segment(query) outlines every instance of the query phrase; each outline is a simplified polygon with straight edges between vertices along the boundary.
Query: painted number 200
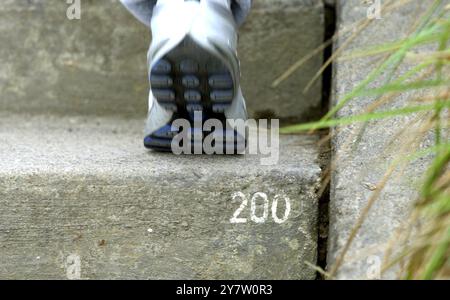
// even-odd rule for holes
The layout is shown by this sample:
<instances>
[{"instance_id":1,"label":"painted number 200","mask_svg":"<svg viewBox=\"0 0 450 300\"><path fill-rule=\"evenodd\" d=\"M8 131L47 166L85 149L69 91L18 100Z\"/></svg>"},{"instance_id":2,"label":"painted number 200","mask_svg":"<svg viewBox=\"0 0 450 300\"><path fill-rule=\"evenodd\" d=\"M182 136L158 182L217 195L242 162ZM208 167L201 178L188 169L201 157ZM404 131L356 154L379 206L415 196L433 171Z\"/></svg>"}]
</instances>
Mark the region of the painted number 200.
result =
<instances>
[{"instance_id":1,"label":"painted number 200","mask_svg":"<svg viewBox=\"0 0 450 300\"><path fill-rule=\"evenodd\" d=\"M250 201L250 217L253 222L260 224L266 222L269 216L269 200L267 194L260 192L253 195ZM291 210L291 206L290 199L286 196L276 195L273 200L271 207L271 214L273 219L275 223L281 224L285 222L288 218ZM240 198L241 204L238 209L234 212L233 216L230 220L231 223L247 223L247 218L239 217L243 211L247 208L248 204L248 200L246 196L241 192L237 192L232 195L233 202ZM278 214L278 205L279 201L285 201L285 210L283 216L280 218ZM262 204L263 209L262 213L257 213L257 208L258 202Z\"/></svg>"}]
</instances>

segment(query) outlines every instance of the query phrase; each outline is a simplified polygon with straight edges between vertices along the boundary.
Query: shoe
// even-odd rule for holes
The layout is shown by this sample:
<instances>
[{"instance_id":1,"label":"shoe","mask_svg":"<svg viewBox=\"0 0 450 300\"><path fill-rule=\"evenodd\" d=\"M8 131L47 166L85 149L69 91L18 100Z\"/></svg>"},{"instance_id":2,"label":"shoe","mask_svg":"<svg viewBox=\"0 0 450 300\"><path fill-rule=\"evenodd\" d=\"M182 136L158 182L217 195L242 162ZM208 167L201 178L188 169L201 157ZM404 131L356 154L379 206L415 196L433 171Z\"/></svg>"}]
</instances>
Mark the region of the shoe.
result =
<instances>
[{"instance_id":1,"label":"shoe","mask_svg":"<svg viewBox=\"0 0 450 300\"><path fill-rule=\"evenodd\" d=\"M171 151L172 140L180 132L180 128L176 128L171 124L178 119L187 119L193 132L202 131L201 139L210 133L197 126L212 118L220 120L225 128L227 120L247 120L247 111L240 85L240 69L237 54L237 26L232 13L230 0L199 0L195 1L175 0L159 0L154 8L151 24L152 40L148 56L150 88L149 99L149 111L145 129L144 145L148 148L161 151ZM236 139L231 143L224 142L223 148L233 147L237 152L245 150L246 142L245 135L224 129L222 134L229 138ZM201 115L201 122L194 122L197 115Z\"/></svg>"}]
</instances>

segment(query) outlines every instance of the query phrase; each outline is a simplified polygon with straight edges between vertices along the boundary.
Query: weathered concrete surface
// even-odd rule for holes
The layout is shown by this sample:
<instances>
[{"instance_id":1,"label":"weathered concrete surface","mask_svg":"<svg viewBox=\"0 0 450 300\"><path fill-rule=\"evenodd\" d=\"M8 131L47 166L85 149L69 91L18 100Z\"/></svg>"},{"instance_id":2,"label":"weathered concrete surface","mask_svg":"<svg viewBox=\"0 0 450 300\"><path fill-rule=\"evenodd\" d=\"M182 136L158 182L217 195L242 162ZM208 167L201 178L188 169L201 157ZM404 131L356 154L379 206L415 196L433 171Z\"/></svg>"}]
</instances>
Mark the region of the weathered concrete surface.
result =
<instances>
[{"instance_id":1,"label":"weathered concrete surface","mask_svg":"<svg viewBox=\"0 0 450 300\"><path fill-rule=\"evenodd\" d=\"M305 261L316 262L317 210L316 191L320 175L314 137L283 137L279 164L274 166L260 166L259 157L251 156L177 156L146 151L142 145L142 121L90 116L66 117L13 115L1 113L0 121L0 279L44 279L74 277L77 259L81 262L81 278L99 279L138 278L165 279L313 279L316 273L305 265ZM240 191L249 197L257 192L266 193L271 201L277 194L289 196L293 210L284 224L276 224L269 213L268 221L263 224L256 224L249 219L249 206L239 215L248 219L246 224L230 224L230 218L240 205L240 201L233 202L231 195ZM278 215L281 219L284 211L284 203L279 201ZM262 213L259 206L256 214Z\"/></svg>"},{"instance_id":2,"label":"weathered concrete surface","mask_svg":"<svg viewBox=\"0 0 450 300\"><path fill-rule=\"evenodd\" d=\"M148 31L134 20L117 0L81 1L81 20L69 20L66 15L67 5L65 1L38 0L34 1L18 0L8 0L0 5L0 84L0 110L8 110L13 112L56 113L63 115L74 114L83 114L100 115L117 114L133 116L144 116L147 110L148 84L146 66L146 53L150 38Z\"/></svg>"},{"instance_id":3,"label":"weathered concrete surface","mask_svg":"<svg viewBox=\"0 0 450 300\"><path fill-rule=\"evenodd\" d=\"M334 264L358 218L377 185L382 179L393 159L404 155L404 150L428 146L432 142L431 138L417 146L409 140L397 135L401 129L406 127L406 133L418 134L417 115L405 117L372 122L365 128L362 134L358 136L361 126L355 125L339 128L333 140L333 157L337 162L332 179L330 205L330 226L328 262L329 268ZM345 261L336 278L343 279L361 279L376 278L376 269L382 261L389 241L399 226L404 225L413 202L416 198L416 188L428 160L424 158L406 168L404 173L395 172L377 201L370 211L369 215L347 253ZM415 0L409 2L403 7L390 14L383 14L381 20L374 20L342 54L346 55L355 50L385 43L402 37L409 32L417 18L417 13L425 12L430 2ZM335 64L334 85L334 99L336 102L363 80L379 61L377 57L339 61ZM342 32L360 20L366 18L368 5L358 0L338 1L338 29ZM340 111L339 116L346 116L362 113L367 106L374 101L374 97L362 97L352 101ZM417 91L415 94L404 93L389 105L383 105L383 109L403 106L407 100L420 95ZM384 274L384 278L395 278L396 274L394 269ZM398 72L403 74L411 65L403 65ZM375 84L383 83L387 77L383 76ZM342 36L338 44L342 44L348 34Z\"/></svg>"},{"instance_id":4,"label":"weathered concrete surface","mask_svg":"<svg viewBox=\"0 0 450 300\"><path fill-rule=\"evenodd\" d=\"M125 10L117 0L81 1L82 19L69 21L66 17L67 1L33 0L5 0L0 7L0 109L15 112L25 111L35 113L55 112L61 115L74 114L112 115L118 114L136 117L144 116L147 109L148 86L146 64L146 53L150 38L148 31ZM242 60L243 84L250 113L257 116L273 115L281 118L306 119L313 117L315 108L320 105L321 91L320 81L306 96L300 93L308 80L319 68L322 59L320 55L275 90L270 87L272 81L296 61L319 45L323 39L323 13L322 0L286 0L280 1L256 0L248 22L242 30L240 51Z\"/></svg>"},{"instance_id":5,"label":"weathered concrete surface","mask_svg":"<svg viewBox=\"0 0 450 300\"><path fill-rule=\"evenodd\" d=\"M239 51L241 62L243 87L250 114L257 117L275 117L292 121L304 121L316 118L321 111L322 83L320 79L307 92L303 94L303 90L321 66L323 61L322 55L317 55L298 70L276 88L271 87L274 80L299 60L317 48L323 43L324 35L324 8L322 0L255 0L248 19L241 30Z\"/></svg>"},{"instance_id":6,"label":"weathered concrete surface","mask_svg":"<svg viewBox=\"0 0 450 300\"><path fill-rule=\"evenodd\" d=\"M142 145L142 131L147 102L146 51L151 38L148 30L141 25L115 0L82 1L82 20L68 21L65 1L35 0L4 0L0 6L0 156L0 279L23 279L76 278L78 270L81 278L102 279L115 278L190 279L314 279L315 273L304 261L316 263L317 215L317 195L320 171L315 137L283 137L280 162L273 167L261 166L259 157L241 157L174 156L146 151ZM263 116L268 111L285 118L309 118L312 110L320 101L320 85L310 95L304 96L299 92L309 76L318 68L321 58L299 71L277 91L270 88L271 80L322 41L322 1L258 1L241 37L244 83L251 113ZM276 195L286 195L291 201L292 208L289 220L280 225L274 222L270 214L265 224L255 224L249 217L250 205L239 215L248 219L246 224L231 224L230 219L241 203L232 199L233 192L243 192L249 199L257 192L267 193L271 203ZM282 216L284 205L280 199L278 216Z\"/></svg>"}]
</instances>

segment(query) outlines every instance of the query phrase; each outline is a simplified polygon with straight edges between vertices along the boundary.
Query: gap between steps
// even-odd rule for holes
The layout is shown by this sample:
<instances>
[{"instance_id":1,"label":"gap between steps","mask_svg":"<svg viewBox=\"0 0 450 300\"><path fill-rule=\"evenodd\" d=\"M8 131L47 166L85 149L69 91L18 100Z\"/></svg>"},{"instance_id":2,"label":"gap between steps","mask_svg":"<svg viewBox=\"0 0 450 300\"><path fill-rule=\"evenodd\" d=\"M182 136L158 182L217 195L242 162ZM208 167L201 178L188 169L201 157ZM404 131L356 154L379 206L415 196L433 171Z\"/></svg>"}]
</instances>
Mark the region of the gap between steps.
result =
<instances>
[{"instance_id":1,"label":"gap between steps","mask_svg":"<svg viewBox=\"0 0 450 300\"><path fill-rule=\"evenodd\" d=\"M318 234L317 257L317 264L321 269L326 270L327 268L328 241L329 227L329 212L330 190L329 183L326 183L323 178L323 184L327 184L327 186L322 188L323 192L319 199L318 222ZM332 38L336 31L336 0L323 0L325 11L325 20L324 24L325 28L324 42L325 42ZM324 71L322 78L322 99L321 103L322 107L322 116L329 110L332 93L333 73L333 63ZM329 167L331 159L331 144L328 142L321 146L320 151L320 162L322 170L325 171ZM325 48L323 55L325 63L332 55L333 53L333 44ZM318 272L317 275L317 279L321 280L325 279L323 275ZM321 132L321 136L325 136L329 134L328 130Z\"/></svg>"}]
</instances>

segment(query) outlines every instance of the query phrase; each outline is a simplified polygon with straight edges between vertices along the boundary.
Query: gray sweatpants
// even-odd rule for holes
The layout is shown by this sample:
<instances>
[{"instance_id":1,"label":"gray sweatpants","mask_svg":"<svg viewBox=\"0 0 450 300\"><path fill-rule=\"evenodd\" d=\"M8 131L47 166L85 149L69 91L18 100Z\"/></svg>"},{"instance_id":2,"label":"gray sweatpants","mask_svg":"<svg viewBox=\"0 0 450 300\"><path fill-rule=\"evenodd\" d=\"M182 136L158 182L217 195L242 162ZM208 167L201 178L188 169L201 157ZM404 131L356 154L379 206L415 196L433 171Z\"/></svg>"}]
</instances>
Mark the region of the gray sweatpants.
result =
<instances>
[{"instance_id":1,"label":"gray sweatpants","mask_svg":"<svg viewBox=\"0 0 450 300\"><path fill-rule=\"evenodd\" d=\"M150 27L150 22L153 10L157 0L120 0L122 3L134 16L148 27ZM232 0L232 8L235 19L237 24L240 25L243 23L247 15L250 10L252 0Z\"/></svg>"}]
</instances>

